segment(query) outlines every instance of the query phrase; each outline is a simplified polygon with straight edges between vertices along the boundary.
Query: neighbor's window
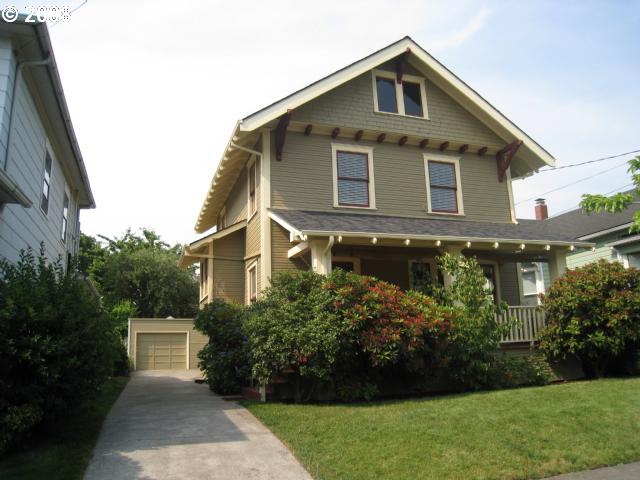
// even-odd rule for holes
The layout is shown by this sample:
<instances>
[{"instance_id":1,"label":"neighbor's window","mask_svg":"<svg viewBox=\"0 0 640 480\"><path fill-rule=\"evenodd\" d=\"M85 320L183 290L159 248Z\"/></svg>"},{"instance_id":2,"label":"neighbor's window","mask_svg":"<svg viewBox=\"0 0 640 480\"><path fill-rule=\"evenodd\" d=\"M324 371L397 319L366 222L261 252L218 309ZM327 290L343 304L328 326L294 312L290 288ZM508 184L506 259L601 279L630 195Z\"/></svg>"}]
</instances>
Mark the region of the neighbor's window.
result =
<instances>
[{"instance_id":1,"label":"neighbor's window","mask_svg":"<svg viewBox=\"0 0 640 480\"><path fill-rule=\"evenodd\" d=\"M337 183L338 205L343 206L369 207L370 203L369 194L369 160L368 153L341 151L336 151L337 173Z\"/></svg>"},{"instance_id":2,"label":"neighbor's window","mask_svg":"<svg viewBox=\"0 0 640 480\"><path fill-rule=\"evenodd\" d=\"M257 300L257 263L251 266L248 271L248 289L249 303L255 303Z\"/></svg>"},{"instance_id":3,"label":"neighbor's window","mask_svg":"<svg viewBox=\"0 0 640 480\"><path fill-rule=\"evenodd\" d=\"M428 174L430 211L438 213L461 213L459 204L460 196L458 181L457 163L446 161L442 161L428 160Z\"/></svg>"},{"instance_id":4,"label":"neighbor's window","mask_svg":"<svg viewBox=\"0 0 640 480\"><path fill-rule=\"evenodd\" d=\"M68 222L69 202L69 198L67 193L65 192L64 196L63 205L62 217L61 240L66 243Z\"/></svg>"},{"instance_id":5,"label":"neighbor's window","mask_svg":"<svg viewBox=\"0 0 640 480\"><path fill-rule=\"evenodd\" d=\"M258 161L254 161L252 165L249 168L249 217L255 214L257 210L256 189L257 162Z\"/></svg>"},{"instance_id":6,"label":"neighbor's window","mask_svg":"<svg viewBox=\"0 0 640 480\"><path fill-rule=\"evenodd\" d=\"M376 112L390 113L423 118L427 118L426 99L425 78L404 74L402 81L399 85L396 80L396 74L392 72L377 70L373 72L374 84L374 106Z\"/></svg>"},{"instance_id":7,"label":"neighbor's window","mask_svg":"<svg viewBox=\"0 0 640 480\"><path fill-rule=\"evenodd\" d=\"M41 201L41 207L42 211L46 214L48 213L49 200L50 194L51 174L52 164L52 160L48 151L47 150L45 160L45 167L44 171L42 192Z\"/></svg>"}]
</instances>

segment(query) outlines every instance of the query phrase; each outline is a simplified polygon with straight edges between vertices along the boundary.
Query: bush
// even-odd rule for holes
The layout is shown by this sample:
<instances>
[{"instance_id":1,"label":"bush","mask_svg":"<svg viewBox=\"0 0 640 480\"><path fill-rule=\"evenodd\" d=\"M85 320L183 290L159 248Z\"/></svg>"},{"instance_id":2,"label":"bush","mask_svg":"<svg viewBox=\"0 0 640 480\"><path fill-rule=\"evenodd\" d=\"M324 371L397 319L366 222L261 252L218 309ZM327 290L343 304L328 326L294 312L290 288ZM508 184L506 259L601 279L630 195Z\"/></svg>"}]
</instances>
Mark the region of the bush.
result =
<instances>
[{"instance_id":1,"label":"bush","mask_svg":"<svg viewBox=\"0 0 640 480\"><path fill-rule=\"evenodd\" d=\"M438 258L439 268L446 274L454 277L455 281L451 287L440 290L437 295L441 302L453 309L454 313L447 338L447 349L443 353L444 373L455 386L462 389L473 389L490 388L492 384L491 371L495 359L494 352L498 350L503 333L511 327L510 323L500 325L496 320L496 314L502 314L506 309L506 303L495 304L492 292L488 287L486 278L474 257L470 258L446 254Z\"/></svg>"},{"instance_id":2,"label":"bush","mask_svg":"<svg viewBox=\"0 0 640 480\"><path fill-rule=\"evenodd\" d=\"M209 341L198 354L200 360L199 365L211 390L221 394L231 394L238 393L242 387L248 384L250 378L249 351L248 341L243 331L244 312L241 306L226 303L219 299L215 299L207 305L195 316L195 328L209 337Z\"/></svg>"},{"instance_id":3,"label":"bush","mask_svg":"<svg viewBox=\"0 0 640 480\"><path fill-rule=\"evenodd\" d=\"M58 262L48 265L42 251L37 260L29 249L23 252L16 266L0 260L0 375L0 453L23 438L44 420L54 421L97 389L112 372L117 338L98 301L82 281L77 278L72 265L65 274Z\"/></svg>"},{"instance_id":4,"label":"bush","mask_svg":"<svg viewBox=\"0 0 640 480\"><path fill-rule=\"evenodd\" d=\"M546 313L547 325L540 335L540 349L552 360L564 358L568 355L575 355L581 360L585 375L589 377L602 377L610 363L625 354L633 355L640 345L640 271L634 268L626 269L618 262L610 263L603 260L567 272L553 283L546 294L542 296L542 303Z\"/></svg>"},{"instance_id":5,"label":"bush","mask_svg":"<svg viewBox=\"0 0 640 480\"><path fill-rule=\"evenodd\" d=\"M487 380L485 387L491 389L495 389L510 388L522 386L539 386L549 384L551 377L551 371L549 365L539 356L530 355L524 356L515 356L504 353L495 353L489 365Z\"/></svg>"}]
</instances>

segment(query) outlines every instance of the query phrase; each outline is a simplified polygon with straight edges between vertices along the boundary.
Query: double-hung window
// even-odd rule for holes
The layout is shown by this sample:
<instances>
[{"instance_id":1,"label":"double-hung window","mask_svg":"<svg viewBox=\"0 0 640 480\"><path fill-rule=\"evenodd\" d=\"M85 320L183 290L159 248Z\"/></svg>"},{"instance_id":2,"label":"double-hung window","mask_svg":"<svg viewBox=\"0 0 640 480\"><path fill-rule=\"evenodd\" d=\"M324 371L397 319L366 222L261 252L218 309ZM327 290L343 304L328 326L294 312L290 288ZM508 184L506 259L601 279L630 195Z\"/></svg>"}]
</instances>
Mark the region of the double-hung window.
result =
<instances>
[{"instance_id":1,"label":"double-hung window","mask_svg":"<svg viewBox=\"0 0 640 480\"><path fill-rule=\"evenodd\" d=\"M372 159L372 149L368 147L333 144L334 198L334 207L341 207L370 208L375 208Z\"/></svg>"},{"instance_id":2,"label":"double-hung window","mask_svg":"<svg viewBox=\"0 0 640 480\"><path fill-rule=\"evenodd\" d=\"M41 199L41 209L46 215L48 212L49 200L50 196L51 176L52 164L52 160L50 155L47 150L45 160L45 165L43 179L43 183Z\"/></svg>"},{"instance_id":3,"label":"double-hung window","mask_svg":"<svg viewBox=\"0 0 640 480\"><path fill-rule=\"evenodd\" d=\"M67 192L65 191L64 195L63 204L62 217L61 238L62 242L66 243L67 235L68 224L69 206L69 197Z\"/></svg>"},{"instance_id":4,"label":"double-hung window","mask_svg":"<svg viewBox=\"0 0 640 480\"><path fill-rule=\"evenodd\" d=\"M460 178L459 163L459 159L446 156L438 156L432 154L425 157L428 210L431 213L456 214L463 214L462 196Z\"/></svg>"},{"instance_id":5,"label":"double-hung window","mask_svg":"<svg viewBox=\"0 0 640 480\"><path fill-rule=\"evenodd\" d=\"M373 70L374 99L374 110L379 113L388 113L421 118L428 118L427 110L425 78L404 74L402 80L399 84L396 78L396 74L392 72L379 70Z\"/></svg>"},{"instance_id":6,"label":"double-hung window","mask_svg":"<svg viewBox=\"0 0 640 480\"><path fill-rule=\"evenodd\" d=\"M252 304L257 301L257 262L255 262L247 269L247 283L248 303Z\"/></svg>"}]
</instances>

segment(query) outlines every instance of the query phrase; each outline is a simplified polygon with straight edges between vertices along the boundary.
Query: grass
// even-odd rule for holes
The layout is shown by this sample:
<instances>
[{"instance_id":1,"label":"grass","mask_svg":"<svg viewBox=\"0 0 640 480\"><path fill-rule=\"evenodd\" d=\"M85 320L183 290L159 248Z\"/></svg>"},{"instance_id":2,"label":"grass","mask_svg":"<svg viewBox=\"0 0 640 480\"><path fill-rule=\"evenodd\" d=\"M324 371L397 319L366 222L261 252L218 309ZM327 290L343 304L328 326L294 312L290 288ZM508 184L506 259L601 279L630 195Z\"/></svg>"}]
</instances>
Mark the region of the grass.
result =
<instances>
[{"instance_id":1,"label":"grass","mask_svg":"<svg viewBox=\"0 0 640 480\"><path fill-rule=\"evenodd\" d=\"M245 406L291 448L315 479L500 479L540 478L556 474L640 460L640 379L612 379L537 387L419 399L389 401L367 404L339 405L303 405L245 402Z\"/></svg>"},{"instance_id":2,"label":"grass","mask_svg":"<svg viewBox=\"0 0 640 480\"><path fill-rule=\"evenodd\" d=\"M30 445L23 450L11 453L0 461L0 479L5 480L68 480L81 479L90 460L103 422L110 409L128 382L127 377L117 377L111 379L102 387L97 396L83 405L61 424L61 428L45 438L33 439Z\"/></svg>"}]
</instances>

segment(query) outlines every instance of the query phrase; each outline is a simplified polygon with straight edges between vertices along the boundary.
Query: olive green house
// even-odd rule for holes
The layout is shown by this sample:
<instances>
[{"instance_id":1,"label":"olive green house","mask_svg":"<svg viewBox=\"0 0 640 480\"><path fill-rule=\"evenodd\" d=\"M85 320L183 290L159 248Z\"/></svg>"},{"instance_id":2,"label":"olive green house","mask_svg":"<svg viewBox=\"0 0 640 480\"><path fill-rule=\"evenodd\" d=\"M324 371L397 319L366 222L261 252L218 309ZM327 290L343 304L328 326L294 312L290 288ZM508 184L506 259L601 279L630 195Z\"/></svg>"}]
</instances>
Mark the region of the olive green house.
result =
<instances>
[{"instance_id":1,"label":"olive green house","mask_svg":"<svg viewBox=\"0 0 640 480\"><path fill-rule=\"evenodd\" d=\"M405 289L422 288L427 282L451 282L452 278L438 278L435 258L444 252L477 257L497 298L512 306L510 314L525 320L522 328L506 341L531 341L540 319L534 308L523 306L519 262L546 262L552 279L564 273L567 254L578 248L591 248L594 244L547 228L545 222L515 219L512 180L533 174L539 168L554 164L554 157L409 37L404 38L236 122L197 218L195 231L205 236L187 246L180 260L183 266L199 263L201 275L200 303L216 298L247 304L256 300L275 273L293 269L311 269L325 274L338 267L390 281Z\"/></svg>"}]
</instances>

